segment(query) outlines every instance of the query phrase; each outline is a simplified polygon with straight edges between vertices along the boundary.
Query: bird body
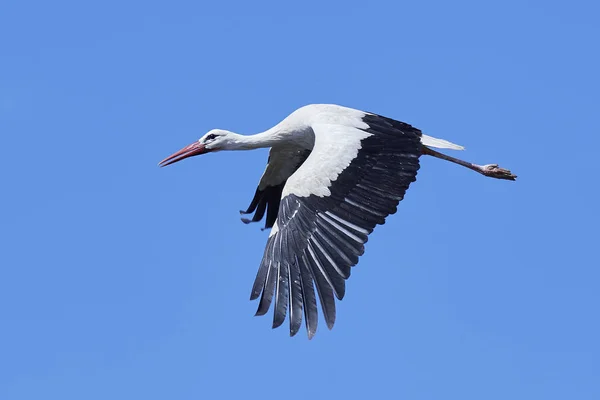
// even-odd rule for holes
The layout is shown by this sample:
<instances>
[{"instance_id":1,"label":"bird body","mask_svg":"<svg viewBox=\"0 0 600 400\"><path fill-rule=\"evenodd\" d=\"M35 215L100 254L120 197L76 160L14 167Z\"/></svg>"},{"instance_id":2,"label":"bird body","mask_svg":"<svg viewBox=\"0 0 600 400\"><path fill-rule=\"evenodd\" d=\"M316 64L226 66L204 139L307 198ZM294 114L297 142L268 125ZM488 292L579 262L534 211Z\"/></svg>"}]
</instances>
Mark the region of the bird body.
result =
<instances>
[{"instance_id":1,"label":"bird body","mask_svg":"<svg viewBox=\"0 0 600 400\"><path fill-rule=\"evenodd\" d=\"M430 137L408 124L378 115L332 104L315 104L300 108L269 130L252 136L246 136L223 130L211 130L199 140L162 161L160 165L164 166L191 156L222 150L243 150L270 147L269 160L250 205L242 214L254 214L252 219L242 218L245 223L261 221L266 213L265 228L271 228L264 254L251 293L251 300L260 298L257 315L264 315L274 302L273 327L280 326L289 314L291 336L296 334L304 317L309 339L315 334L318 320L317 293L327 326L332 329L335 319L335 297L341 300L345 294L345 281L350 275L350 268L357 264L369 235L378 224L383 224L387 216L394 213L410 184L416 179L420 156L425 154L455 162L490 177L514 180L516 176L494 165L478 166L436 152L430 147L459 150L464 148L445 140Z\"/></svg>"}]
</instances>

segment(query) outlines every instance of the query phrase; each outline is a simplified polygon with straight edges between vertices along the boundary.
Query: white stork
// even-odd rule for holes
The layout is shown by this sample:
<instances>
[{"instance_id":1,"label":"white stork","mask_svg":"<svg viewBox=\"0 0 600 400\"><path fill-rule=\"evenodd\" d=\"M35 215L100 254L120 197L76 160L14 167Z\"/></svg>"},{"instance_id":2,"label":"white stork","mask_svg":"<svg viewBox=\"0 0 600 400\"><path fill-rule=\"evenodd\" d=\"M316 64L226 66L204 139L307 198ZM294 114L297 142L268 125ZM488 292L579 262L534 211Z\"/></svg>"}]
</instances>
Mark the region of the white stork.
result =
<instances>
[{"instance_id":1,"label":"white stork","mask_svg":"<svg viewBox=\"0 0 600 400\"><path fill-rule=\"evenodd\" d=\"M271 147L267 166L249 207L242 214L254 214L252 219L241 218L244 223L260 221L266 213L266 228L271 228L265 251L251 293L251 301L261 296L256 315L265 315L274 299L273 329L284 322L289 307L290 335L296 335L301 325L303 311L308 337L312 339L317 329L318 312L315 293L316 289L327 326L332 329L336 316L334 296L341 300L345 293L345 279L349 279L351 267L357 264L369 235L377 225L384 223L387 216L394 213L411 182L416 181L420 155L429 155L462 165L486 176L500 179L515 180L516 176L494 164L479 166L438 153L430 148L462 150L461 146L425 135L411 125L374 114L336 105L315 104L299 108L274 127L256 135L246 136L223 130L211 130L197 141L161 161L159 166L165 166L192 156L223 150L246 150Z\"/></svg>"}]
</instances>

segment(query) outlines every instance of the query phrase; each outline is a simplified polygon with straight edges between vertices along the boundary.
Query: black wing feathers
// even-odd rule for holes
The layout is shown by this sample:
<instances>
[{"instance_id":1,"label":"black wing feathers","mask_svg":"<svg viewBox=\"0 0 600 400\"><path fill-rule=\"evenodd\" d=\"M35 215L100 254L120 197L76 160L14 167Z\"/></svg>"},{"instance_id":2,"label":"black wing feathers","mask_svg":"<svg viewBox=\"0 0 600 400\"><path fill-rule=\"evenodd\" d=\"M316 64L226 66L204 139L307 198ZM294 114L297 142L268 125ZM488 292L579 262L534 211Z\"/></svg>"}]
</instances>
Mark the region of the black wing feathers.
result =
<instances>
[{"instance_id":1,"label":"black wing feathers","mask_svg":"<svg viewBox=\"0 0 600 400\"><path fill-rule=\"evenodd\" d=\"M287 180L310 155L311 150L300 150L292 151L288 150L282 152L276 162L272 152L269 157L267 168L251 202L248 208L244 211L240 211L241 214L249 214L254 213L252 219L242 218L242 222L247 223L262 221L266 210L266 221L264 229L273 227L277 217L283 189ZM284 167L289 171L289 175L280 182L270 182L268 173L273 168L280 168L282 162L289 163Z\"/></svg>"},{"instance_id":2,"label":"black wing feathers","mask_svg":"<svg viewBox=\"0 0 600 400\"><path fill-rule=\"evenodd\" d=\"M258 188L257 189L250 205L246 211L240 211L240 213L245 214L255 213L252 219L242 218L242 221L247 224L251 222L258 222L263 218L266 210L267 214L265 228L271 228L276 220L281 198L282 191L285 185L285 182L275 186L268 186L262 190Z\"/></svg>"}]
</instances>

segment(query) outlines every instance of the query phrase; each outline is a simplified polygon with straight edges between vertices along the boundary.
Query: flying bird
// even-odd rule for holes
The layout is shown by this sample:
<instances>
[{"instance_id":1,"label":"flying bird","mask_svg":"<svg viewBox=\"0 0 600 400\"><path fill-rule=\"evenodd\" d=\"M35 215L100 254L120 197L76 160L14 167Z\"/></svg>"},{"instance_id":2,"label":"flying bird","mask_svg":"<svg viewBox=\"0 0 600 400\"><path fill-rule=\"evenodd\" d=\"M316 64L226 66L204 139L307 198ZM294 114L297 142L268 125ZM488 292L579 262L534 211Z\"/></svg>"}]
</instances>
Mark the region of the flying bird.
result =
<instances>
[{"instance_id":1,"label":"flying bird","mask_svg":"<svg viewBox=\"0 0 600 400\"><path fill-rule=\"evenodd\" d=\"M384 223L387 216L394 213L410 184L416 180L420 156L428 155L461 165L488 177L515 181L516 176L495 164L477 165L442 154L432 149L464 150L462 146L426 135L412 125L375 114L331 104L313 104L298 109L272 128L258 134L247 136L220 129L212 130L193 143L161 161L159 166L166 166L189 157L224 150L247 150L270 147L267 165L250 204L241 214L252 214L251 218L241 218L246 223L261 221L265 217L265 229L270 228L267 244L251 292L251 301L260 298L256 315L265 315L274 302L273 328L282 325L289 311L290 336L294 336L299 330L304 316L308 338L315 336L318 319L317 294L328 329L333 327L336 316L335 298L341 300L345 294L345 282L364 251L368 236L376 226Z\"/></svg>"}]
</instances>

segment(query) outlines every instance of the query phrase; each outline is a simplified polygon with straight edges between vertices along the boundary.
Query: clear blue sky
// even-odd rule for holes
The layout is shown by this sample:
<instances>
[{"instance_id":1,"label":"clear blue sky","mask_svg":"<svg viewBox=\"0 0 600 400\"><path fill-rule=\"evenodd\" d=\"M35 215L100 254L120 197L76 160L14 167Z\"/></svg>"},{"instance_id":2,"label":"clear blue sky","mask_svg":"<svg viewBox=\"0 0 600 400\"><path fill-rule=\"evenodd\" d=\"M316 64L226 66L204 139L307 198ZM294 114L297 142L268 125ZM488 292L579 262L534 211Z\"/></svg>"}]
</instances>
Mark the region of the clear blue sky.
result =
<instances>
[{"instance_id":1,"label":"clear blue sky","mask_svg":"<svg viewBox=\"0 0 600 400\"><path fill-rule=\"evenodd\" d=\"M0 209L0 396L1 400L50 399L367 399L600 399L600 300L598 150L600 5L591 1L534 1L288 2L28 1L4 0L0 6L0 109L2 205ZM236 211L248 205L266 161L266 151L209 155L159 170L156 162L215 127L251 134L266 129L303 104L331 102L379 113L414 124L429 134L466 145L465 159L480 163L499 163L520 175L516 183L488 179L440 160L426 159L398 212L373 234L364 257L354 270L333 331L321 324L315 339L308 341L304 332L290 339L286 328L270 330L271 317L253 317L257 303L247 300L268 234L257 225L243 226Z\"/></svg>"}]
</instances>

